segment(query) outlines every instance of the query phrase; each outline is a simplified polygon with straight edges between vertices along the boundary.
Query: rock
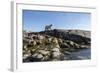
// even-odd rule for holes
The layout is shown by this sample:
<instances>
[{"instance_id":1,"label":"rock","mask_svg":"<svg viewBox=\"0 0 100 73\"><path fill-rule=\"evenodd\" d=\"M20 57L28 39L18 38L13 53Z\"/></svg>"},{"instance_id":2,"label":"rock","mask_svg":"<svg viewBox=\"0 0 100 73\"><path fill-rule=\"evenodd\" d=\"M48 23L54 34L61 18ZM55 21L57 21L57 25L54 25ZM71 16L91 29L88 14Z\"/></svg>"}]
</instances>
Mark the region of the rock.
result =
<instances>
[{"instance_id":1,"label":"rock","mask_svg":"<svg viewBox=\"0 0 100 73\"><path fill-rule=\"evenodd\" d=\"M32 57L40 59L43 58L43 55L38 53L36 53L32 55Z\"/></svg>"},{"instance_id":2,"label":"rock","mask_svg":"<svg viewBox=\"0 0 100 73\"><path fill-rule=\"evenodd\" d=\"M32 44L34 40L31 39L28 41L30 45L31 44Z\"/></svg>"},{"instance_id":3,"label":"rock","mask_svg":"<svg viewBox=\"0 0 100 73\"><path fill-rule=\"evenodd\" d=\"M52 43L58 44L58 42L57 38L53 38L52 41Z\"/></svg>"},{"instance_id":4,"label":"rock","mask_svg":"<svg viewBox=\"0 0 100 73\"><path fill-rule=\"evenodd\" d=\"M66 43L61 43L60 46L62 48L69 48L69 45Z\"/></svg>"},{"instance_id":5,"label":"rock","mask_svg":"<svg viewBox=\"0 0 100 73\"><path fill-rule=\"evenodd\" d=\"M47 39L51 37L49 35L45 35L45 39Z\"/></svg>"},{"instance_id":6,"label":"rock","mask_svg":"<svg viewBox=\"0 0 100 73\"><path fill-rule=\"evenodd\" d=\"M73 47L74 43L75 42L70 41L70 45L72 45Z\"/></svg>"},{"instance_id":7,"label":"rock","mask_svg":"<svg viewBox=\"0 0 100 73\"><path fill-rule=\"evenodd\" d=\"M45 55L42 59L43 61L47 61L49 58L48 54L46 57Z\"/></svg>"},{"instance_id":8,"label":"rock","mask_svg":"<svg viewBox=\"0 0 100 73\"><path fill-rule=\"evenodd\" d=\"M40 40L36 40L36 44L38 45L42 44L42 41Z\"/></svg>"},{"instance_id":9,"label":"rock","mask_svg":"<svg viewBox=\"0 0 100 73\"><path fill-rule=\"evenodd\" d=\"M76 44L73 45L77 48L81 48L80 45Z\"/></svg>"},{"instance_id":10,"label":"rock","mask_svg":"<svg viewBox=\"0 0 100 73\"><path fill-rule=\"evenodd\" d=\"M48 42L51 42L52 40L52 38L48 38Z\"/></svg>"},{"instance_id":11,"label":"rock","mask_svg":"<svg viewBox=\"0 0 100 73\"><path fill-rule=\"evenodd\" d=\"M38 51L38 52L44 55L50 54L49 53L49 51L41 50Z\"/></svg>"},{"instance_id":12,"label":"rock","mask_svg":"<svg viewBox=\"0 0 100 73\"><path fill-rule=\"evenodd\" d=\"M61 53L59 49L60 48L53 48L52 51L52 58L55 59L60 59Z\"/></svg>"},{"instance_id":13,"label":"rock","mask_svg":"<svg viewBox=\"0 0 100 73\"><path fill-rule=\"evenodd\" d=\"M60 48L59 44L55 44L55 47Z\"/></svg>"},{"instance_id":14,"label":"rock","mask_svg":"<svg viewBox=\"0 0 100 73\"><path fill-rule=\"evenodd\" d=\"M62 39L58 39L58 43L60 44L64 42L63 41Z\"/></svg>"},{"instance_id":15,"label":"rock","mask_svg":"<svg viewBox=\"0 0 100 73\"><path fill-rule=\"evenodd\" d=\"M37 39L37 35L33 35L35 34L31 35L32 37L32 39Z\"/></svg>"},{"instance_id":16,"label":"rock","mask_svg":"<svg viewBox=\"0 0 100 73\"><path fill-rule=\"evenodd\" d=\"M52 59L52 61L58 61L58 59Z\"/></svg>"},{"instance_id":17,"label":"rock","mask_svg":"<svg viewBox=\"0 0 100 73\"><path fill-rule=\"evenodd\" d=\"M37 57L38 53L36 53L31 56L33 57Z\"/></svg>"},{"instance_id":18,"label":"rock","mask_svg":"<svg viewBox=\"0 0 100 73\"><path fill-rule=\"evenodd\" d=\"M43 40L45 37L41 35L38 35L38 38L39 40Z\"/></svg>"},{"instance_id":19,"label":"rock","mask_svg":"<svg viewBox=\"0 0 100 73\"><path fill-rule=\"evenodd\" d=\"M52 55L54 56L52 56L55 60L56 58L59 59L61 54L60 52L53 52Z\"/></svg>"},{"instance_id":20,"label":"rock","mask_svg":"<svg viewBox=\"0 0 100 73\"><path fill-rule=\"evenodd\" d=\"M34 47L36 45L36 41L34 39L33 44Z\"/></svg>"},{"instance_id":21,"label":"rock","mask_svg":"<svg viewBox=\"0 0 100 73\"><path fill-rule=\"evenodd\" d=\"M27 47L27 45L24 45L23 48L26 49Z\"/></svg>"},{"instance_id":22,"label":"rock","mask_svg":"<svg viewBox=\"0 0 100 73\"><path fill-rule=\"evenodd\" d=\"M37 57L38 58L40 59L44 57L43 56L42 54L38 54Z\"/></svg>"},{"instance_id":23,"label":"rock","mask_svg":"<svg viewBox=\"0 0 100 73\"><path fill-rule=\"evenodd\" d=\"M53 48L52 51L55 52L60 52L59 48Z\"/></svg>"},{"instance_id":24,"label":"rock","mask_svg":"<svg viewBox=\"0 0 100 73\"><path fill-rule=\"evenodd\" d=\"M23 57L23 59L25 59L31 55L29 54L24 54Z\"/></svg>"}]
</instances>

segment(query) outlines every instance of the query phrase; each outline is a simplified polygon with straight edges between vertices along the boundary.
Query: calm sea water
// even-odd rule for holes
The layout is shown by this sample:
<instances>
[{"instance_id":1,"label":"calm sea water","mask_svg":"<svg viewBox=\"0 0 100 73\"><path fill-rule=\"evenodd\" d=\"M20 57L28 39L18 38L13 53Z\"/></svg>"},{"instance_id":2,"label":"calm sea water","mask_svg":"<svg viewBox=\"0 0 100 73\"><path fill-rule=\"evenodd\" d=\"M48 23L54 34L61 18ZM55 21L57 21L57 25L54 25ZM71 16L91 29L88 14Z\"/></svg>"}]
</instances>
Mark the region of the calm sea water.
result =
<instances>
[{"instance_id":1,"label":"calm sea water","mask_svg":"<svg viewBox=\"0 0 100 73\"><path fill-rule=\"evenodd\" d=\"M91 59L91 49L83 49L85 50L76 51L78 52L73 52L69 55L66 55L66 53L64 59L67 60L80 60Z\"/></svg>"}]
</instances>

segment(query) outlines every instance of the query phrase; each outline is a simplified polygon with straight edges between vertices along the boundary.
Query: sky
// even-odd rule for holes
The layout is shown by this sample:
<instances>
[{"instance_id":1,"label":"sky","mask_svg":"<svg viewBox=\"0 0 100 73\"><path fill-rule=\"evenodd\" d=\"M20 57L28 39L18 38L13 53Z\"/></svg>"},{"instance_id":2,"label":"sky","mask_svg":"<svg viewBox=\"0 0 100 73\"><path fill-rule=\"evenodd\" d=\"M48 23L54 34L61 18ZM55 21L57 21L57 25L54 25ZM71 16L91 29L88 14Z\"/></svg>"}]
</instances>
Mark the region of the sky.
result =
<instances>
[{"instance_id":1,"label":"sky","mask_svg":"<svg viewBox=\"0 0 100 73\"><path fill-rule=\"evenodd\" d=\"M85 30L89 30L90 32L91 28L91 14L89 13L71 12L62 12L48 11L44 11L30 10L23 10L22 17L23 29L27 31L31 31L36 32L42 31L44 30L46 25L48 25L53 24L52 29L67 29L65 30L70 29L74 29L72 30L76 29Z\"/></svg>"}]
</instances>

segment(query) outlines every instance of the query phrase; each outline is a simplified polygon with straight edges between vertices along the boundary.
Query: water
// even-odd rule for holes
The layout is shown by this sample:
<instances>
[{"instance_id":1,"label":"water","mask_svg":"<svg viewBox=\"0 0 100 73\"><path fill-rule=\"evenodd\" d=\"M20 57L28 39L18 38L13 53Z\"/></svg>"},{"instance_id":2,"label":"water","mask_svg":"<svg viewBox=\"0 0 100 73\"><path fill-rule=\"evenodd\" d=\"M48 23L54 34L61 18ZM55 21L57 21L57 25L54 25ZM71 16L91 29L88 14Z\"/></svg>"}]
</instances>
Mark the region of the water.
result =
<instances>
[{"instance_id":1,"label":"water","mask_svg":"<svg viewBox=\"0 0 100 73\"><path fill-rule=\"evenodd\" d=\"M69 55L66 55L66 53L64 59L67 60L80 60L91 59L91 49L83 49L85 50L76 51L78 52L73 52Z\"/></svg>"}]
</instances>

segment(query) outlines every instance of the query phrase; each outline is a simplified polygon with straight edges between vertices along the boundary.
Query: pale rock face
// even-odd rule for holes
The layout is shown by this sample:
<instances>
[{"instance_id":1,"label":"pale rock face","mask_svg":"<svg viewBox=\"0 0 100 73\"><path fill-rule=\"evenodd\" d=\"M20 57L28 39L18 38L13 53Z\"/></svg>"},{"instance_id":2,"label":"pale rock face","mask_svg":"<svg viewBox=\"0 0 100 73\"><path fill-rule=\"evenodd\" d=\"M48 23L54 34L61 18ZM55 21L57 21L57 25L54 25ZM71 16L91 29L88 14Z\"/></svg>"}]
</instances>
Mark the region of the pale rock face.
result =
<instances>
[{"instance_id":1,"label":"pale rock face","mask_svg":"<svg viewBox=\"0 0 100 73\"><path fill-rule=\"evenodd\" d=\"M41 50L38 51L38 52L44 55L50 54L49 53L49 51Z\"/></svg>"},{"instance_id":2,"label":"pale rock face","mask_svg":"<svg viewBox=\"0 0 100 73\"><path fill-rule=\"evenodd\" d=\"M59 58L61 54L60 52L53 52L52 55L53 53L53 58Z\"/></svg>"},{"instance_id":3,"label":"pale rock face","mask_svg":"<svg viewBox=\"0 0 100 73\"><path fill-rule=\"evenodd\" d=\"M70 41L70 44L73 45L74 45L74 42Z\"/></svg>"},{"instance_id":4,"label":"pale rock face","mask_svg":"<svg viewBox=\"0 0 100 73\"><path fill-rule=\"evenodd\" d=\"M38 54L37 57L38 58L40 59L44 57L43 56L42 54Z\"/></svg>"},{"instance_id":5,"label":"pale rock face","mask_svg":"<svg viewBox=\"0 0 100 73\"><path fill-rule=\"evenodd\" d=\"M57 59L60 57L61 53L59 49L60 48L53 48L52 51L53 51L52 54L54 59L58 58Z\"/></svg>"},{"instance_id":6,"label":"pale rock face","mask_svg":"<svg viewBox=\"0 0 100 73\"><path fill-rule=\"evenodd\" d=\"M60 48L59 44L56 44L55 47Z\"/></svg>"},{"instance_id":7,"label":"pale rock face","mask_svg":"<svg viewBox=\"0 0 100 73\"><path fill-rule=\"evenodd\" d=\"M53 48L52 51L55 52L60 52L59 48Z\"/></svg>"},{"instance_id":8,"label":"pale rock face","mask_svg":"<svg viewBox=\"0 0 100 73\"><path fill-rule=\"evenodd\" d=\"M36 45L36 41L34 39L33 43L34 47Z\"/></svg>"},{"instance_id":9,"label":"pale rock face","mask_svg":"<svg viewBox=\"0 0 100 73\"><path fill-rule=\"evenodd\" d=\"M23 57L23 59L25 59L31 55L29 54L24 54Z\"/></svg>"},{"instance_id":10,"label":"pale rock face","mask_svg":"<svg viewBox=\"0 0 100 73\"><path fill-rule=\"evenodd\" d=\"M77 48L79 48L81 47L77 44L75 44L76 49Z\"/></svg>"},{"instance_id":11,"label":"pale rock face","mask_svg":"<svg viewBox=\"0 0 100 73\"><path fill-rule=\"evenodd\" d=\"M36 53L31 56L34 57L35 57L39 54L37 53Z\"/></svg>"},{"instance_id":12,"label":"pale rock face","mask_svg":"<svg viewBox=\"0 0 100 73\"><path fill-rule=\"evenodd\" d=\"M32 57L41 59L42 57L43 59L43 55L38 53L36 53L32 55Z\"/></svg>"},{"instance_id":13,"label":"pale rock face","mask_svg":"<svg viewBox=\"0 0 100 73\"><path fill-rule=\"evenodd\" d=\"M58 42L57 38L53 38L55 39L52 39L52 42L56 44L58 44Z\"/></svg>"},{"instance_id":14,"label":"pale rock face","mask_svg":"<svg viewBox=\"0 0 100 73\"><path fill-rule=\"evenodd\" d=\"M38 35L38 39L41 40L45 39L44 38L44 36L40 35Z\"/></svg>"}]
</instances>

